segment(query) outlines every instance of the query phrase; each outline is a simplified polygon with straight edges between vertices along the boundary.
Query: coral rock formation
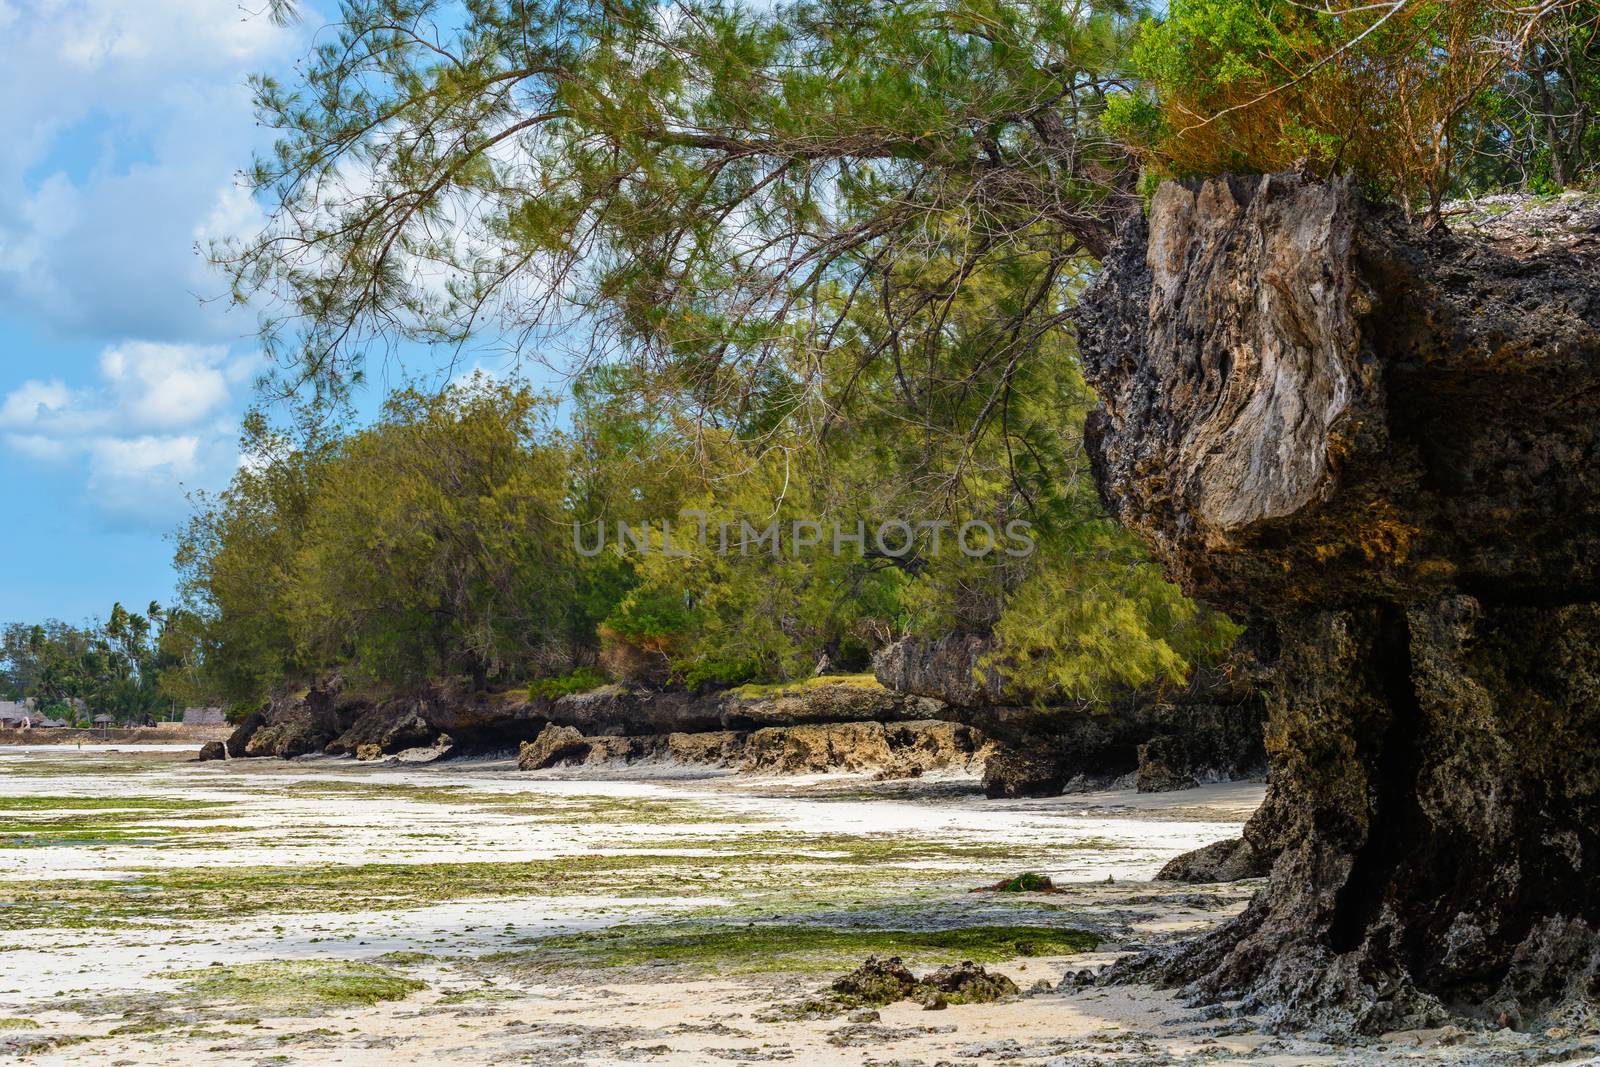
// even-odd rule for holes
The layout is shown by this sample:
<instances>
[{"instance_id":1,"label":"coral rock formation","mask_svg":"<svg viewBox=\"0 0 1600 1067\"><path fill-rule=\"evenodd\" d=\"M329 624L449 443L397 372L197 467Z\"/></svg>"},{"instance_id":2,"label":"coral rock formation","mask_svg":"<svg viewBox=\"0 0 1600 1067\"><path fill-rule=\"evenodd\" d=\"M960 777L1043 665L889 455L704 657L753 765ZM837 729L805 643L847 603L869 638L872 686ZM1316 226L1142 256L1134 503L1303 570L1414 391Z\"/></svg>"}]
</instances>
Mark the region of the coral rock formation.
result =
<instances>
[{"instance_id":1,"label":"coral rock formation","mask_svg":"<svg viewBox=\"0 0 1600 1067\"><path fill-rule=\"evenodd\" d=\"M908 637L883 648L873 659L874 672L884 687L944 703L940 715L976 726L997 743L983 774L985 790L990 797L1034 797L1133 784L1147 792L1186 788L1205 783L1258 776L1266 770L1262 736L1264 713L1254 674L1258 666L1251 642L1242 642L1223 669L1199 670L1189 685L1123 693L1109 700L1049 700L1016 686L990 661L995 649L991 636L956 632L932 639Z\"/></svg>"},{"instance_id":2,"label":"coral rock formation","mask_svg":"<svg viewBox=\"0 0 1600 1067\"><path fill-rule=\"evenodd\" d=\"M1239 997L1282 1022L1364 1032L1422 1024L1465 1009L1491 1022L1523 1019L1554 1001L1593 996L1600 922L1600 451L1600 215L1521 243L1473 233L1425 232L1340 184L1318 184L1290 174L1162 185L1145 219L1132 219L1078 312L1086 374L1105 405L1089 424L1090 449L1105 500L1190 594L1274 629L1280 652L1269 708L1270 799L1246 832L1254 847L1278 856L1267 887L1241 916L1163 966L1164 976L1217 999Z\"/></svg>"}]
</instances>

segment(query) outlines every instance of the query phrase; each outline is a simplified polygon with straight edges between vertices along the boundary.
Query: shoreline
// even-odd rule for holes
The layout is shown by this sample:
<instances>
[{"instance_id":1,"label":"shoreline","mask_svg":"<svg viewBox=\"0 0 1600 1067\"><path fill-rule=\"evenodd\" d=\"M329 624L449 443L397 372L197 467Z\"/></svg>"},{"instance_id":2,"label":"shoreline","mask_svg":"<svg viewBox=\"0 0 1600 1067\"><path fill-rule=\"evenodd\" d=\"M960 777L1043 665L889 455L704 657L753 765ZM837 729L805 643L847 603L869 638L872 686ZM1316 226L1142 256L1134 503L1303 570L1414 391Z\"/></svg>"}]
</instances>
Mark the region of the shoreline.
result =
<instances>
[{"instance_id":1,"label":"shoreline","mask_svg":"<svg viewBox=\"0 0 1600 1067\"><path fill-rule=\"evenodd\" d=\"M229 726L186 726L175 724L169 727L140 727L110 730L65 728L0 729L0 748L47 748L59 746L106 744L149 746L171 746L196 747L207 742L227 740L234 727Z\"/></svg>"},{"instance_id":2,"label":"shoreline","mask_svg":"<svg viewBox=\"0 0 1600 1067\"><path fill-rule=\"evenodd\" d=\"M506 759L455 760L422 766L331 758L194 763L148 747L79 752L47 746L0 754L0 803L10 822L0 853L0 921L9 927L0 969L0 1046L46 1064L171 1064L432 1062L452 1067L518 1061L563 1065L750 1063L1116 1065L1502 1064L1523 1063L1531 1036L1451 1031L1391 1036L1383 1045L1339 1046L1269 1034L1251 1017L1185 1006L1177 994L1143 986L1081 988L1064 977L1196 933L1239 912L1260 881L1198 886L1148 880L1173 855L1235 835L1263 793L1259 783L1234 783L1154 795L1124 789L1030 800L986 800L970 772L880 782L865 774L640 776L638 766L520 772ZM917 976L967 957L1015 982L1019 995L932 1011L905 999L851 1014L796 1010L872 954L903 956ZM1051 876L1057 893L977 891L1026 870Z\"/></svg>"}]
</instances>

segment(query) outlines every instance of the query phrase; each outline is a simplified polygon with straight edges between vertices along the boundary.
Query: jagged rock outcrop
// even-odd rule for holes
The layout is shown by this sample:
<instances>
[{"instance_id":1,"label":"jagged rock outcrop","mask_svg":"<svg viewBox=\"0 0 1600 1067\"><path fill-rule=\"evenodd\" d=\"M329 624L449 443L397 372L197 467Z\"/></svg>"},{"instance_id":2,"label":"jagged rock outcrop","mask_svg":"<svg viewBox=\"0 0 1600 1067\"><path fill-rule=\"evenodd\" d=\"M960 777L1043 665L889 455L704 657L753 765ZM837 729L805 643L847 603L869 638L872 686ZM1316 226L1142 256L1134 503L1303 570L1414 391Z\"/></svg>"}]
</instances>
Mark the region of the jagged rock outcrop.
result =
<instances>
[{"instance_id":1,"label":"jagged rock outcrop","mask_svg":"<svg viewBox=\"0 0 1600 1067\"><path fill-rule=\"evenodd\" d=\"M543 769L567 761L580 762L589 755L590 743L579 731L572 727L552 724L545 727L533 741L524 743L519 747L518 766L522 769Z\"/></svg>"},{"instance_id":2,"label":"jagged rock outcrop","mask_svg":"<svg viewBox=\"0 0 1600 1067\"><path fill-rule=\"evenodd\" d=\"M674 733L666 737L661 757L676 763L693 765L734 766L743 755L746 733L726 730L696 733Z\"/></svg>"},{"instance_id":3,"label":"jagged rock outcrop","mask_svg":"<svg viewBox=\"0 0 1600 1067\"><path fill-rule=\"evenodd\" d=\"M1012 683L989 660L994 651L993 638L983 634L957 633L932 639L906 638L885 647L873 658L874 673L883 686L945 703L944 715L977 727L996 742L983 776L987 795L999 798L1043 796L1131 784L1143 791L1159 791L1258 776L1266 770L1263 740L1264 709L1259 694L1257 652L1245 641L1224 666L1197 671L1187 686L1126 693L1105 701L1046 701Z\"/></svg>"},{"instance_id":4,"label":"jagged rock outcrop","mask_svg":"<svg viewBox=\"0 0 1600 1067\"><path fill-rule=\"evenodd\" d=\"M741 695L738 690L721 698L719 722L722 728L750 730L771 726L792 726L829 723L895 723L919 721L944 717L945 709L942 701L917 694L909 694L886 687L848 683L807 685L764 695Z\"/></svg>"},{"instance_id":5,"label":"jagged rock outcrop","mask_svg":"<svg viewBox=\"0 0 1600 1067\"><path fill-rule=\"evenodd\" d=\"M565 695L555 699L535 702L540 714L549 722L572 727L588 736L661 734L717 730L722 727L720 701L700 698L686 691L666 691L631 685L610 684L591 690Z\"/></svg>"},{"instance_id":6,"label":"jagged rock outcrop","mask_svg":"<svg viewBox=\"0 0 1600 1067\"><path fill-rule=\"evenodd\" d=\"M977 730L941 720L903 723L847 723L764 728L751 734L746 741L740 767L749 773L808 773L835 770L853 771L879 770L887 777L907 777L950 766L963 767L983 761L987 742Z\"/></svg>"},{"instance_id":7,"label":"jagged rock outcrop","mask_svg":"<svg viewBox=\"0 0 1600 1067\"><path fill-rule=\"evenodd\" d=\"M1035 703L1037 695L1010 683L999 668L988 660L996 654L993 636L983 633L956 632L932 638L908 637L884 646L873 655L873 674L881 684L892 691L935 699L959 707L1022 705Z\"/></svg>"},{"instance_id":8,"label":"jagged rock outcrop","mask_svg":"<svg viewBox=\"0 0 1600 1067\"><path fill-rule=\"evenodd\" d=\"M1211 883L1236 881L1248 878L1262 877L1269 873L1274 857L1258 852L1247 839L1241 837L1221 841L1179 855L1164 865L1154 878L1158 881L1173 881L1189 883Z\"/></svg>"},{"instance_id":9,"label":"jagged rock outcrop","mask_svg":"<svg viewBox=\"0 0 1600 1067\"><path fill-rule=\"evenodd\" d=\"M265 723L265 711L254 711L245 716L223 743L226 747L227 754L231 756L243 755L248 739ZM214 751L203 746L201 758L223 758L220 754L208 757L205 753Z\"/></svg>"},{"instance_id":10,"label":"jagged rock outcrop","mask_svg":"<svg viewBox=\"0 0 1600 1067\"><path fill-rule=\"evenodd\" d=\"M1198 785L1265 776L1266 760L1264 741L1264 707L1258 698L1235 704L1199 703L1176 703L1157 705L1155 735L1138 747L1136 785L1140 792L1158 792L1190 788Z\"/></svg>"},{"instance_id":11,"label":"jagged rock outcrop","mask_svg":"<svg viewBox=\"0 0 1600 1067\"><path fill-rule=\"evenodd\" d=\"M930 770L975 765L987 755L987 743L979 732L959 724L935 720L898 723L858 722L811 724L743 731L676 732L668 735L605 735L589 737L568 726L548 725L535 740L521 745L517 766L525 771L561 766L654 760L732 768L755 774L792 774L837 771L877 771L884 777L913 777Z\"/></svg>"},{"instance_id":12,"label":"jagged rock outcrop","mask_svg":"<svg viewBox=\"0 0 1600 1067\"><path fill-rule=\"evenodd\" d=\"M1282 1023L1364 1032L1431 1023L1460 1008L1505 1025L1564 997L1594 997L1600 944L1600 486L1600 270L1595 251L1600 214L1587 215L1577 236L1540 228L1527 242L1414 228L1397 213L1365 205L1352 187L1278 175L1162 185L1145 219L1132 219L1082 304L1077 323L1086 374L1105 407L1089 421L1088 444L1107 506L1142 538L1185 590L1275 631L1280 656L1269 702L1270 797L1245 836L1276 859L1267 887L1240 917L1150 971L1210 998L1239 999Z\"/></svg>"},{"instance_id":13,"label":"jagged rock outcrop","mask_svg":"<svg viewBox=\"0 0 1600 1067\"><path fill-rule=\"evenodd\" d=\"M363 751L387 754L429 744L443 731L424 714L425 706L421 701L383 702L367 708L340 734L326 744L324 751L335 755L354 754L361 758Z\"/></svg>"},{"instance_id":14,"label":"jagged rock outcrop","mask_svg":"<svg viewBox=\"0 0 1600 1067\"><path fill-rule=\"evenodd\" d=\"M1113 704L1081 702L1068 706L1038 707L983 707L970 709L970 721L996 742L996 749L984 768L984 790L992 798L1035 797L1130 785L1137 776L1139 747L1156 734L1158 716L1155 706L1127 700Z\"/></svg>"},{"instance_id":15,"label":"jagged rock outcrop","mask_svg":"<svg viewBox=\"0 0 1600 1067\"><path fill-rule=\"evenodd\" d=\"M270 701L266 709L247 718L228 740L229 752L236 755L288 758L319 752L349 727L368 708L366 702L346 692L339 677L321 679L301 694L281 694Z\"/></svg>"}]
</instances>

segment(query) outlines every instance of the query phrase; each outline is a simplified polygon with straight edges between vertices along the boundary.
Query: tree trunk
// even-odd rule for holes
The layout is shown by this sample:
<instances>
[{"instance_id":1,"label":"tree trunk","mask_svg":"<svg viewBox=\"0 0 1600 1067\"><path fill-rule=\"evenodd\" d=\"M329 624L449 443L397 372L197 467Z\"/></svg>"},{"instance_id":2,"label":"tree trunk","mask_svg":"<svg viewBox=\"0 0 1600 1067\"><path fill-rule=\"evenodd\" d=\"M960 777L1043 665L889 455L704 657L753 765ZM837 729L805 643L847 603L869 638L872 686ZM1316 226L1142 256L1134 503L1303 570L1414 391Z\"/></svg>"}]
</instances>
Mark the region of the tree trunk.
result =
<instances>
[{"instance_id":1,"label":"tree trunk","mask_svg":"<svg viewBox=\"0 0 1600 1067\"><path fill-rule=\"evenodd\" d=\"M1566 164L1567 145L1559 129L1556 107L1548 83L1551 67L1549 60L1549 45L1535 45L1539 59L1532 72L1537 87L1539 102L1551 157L1551 180L1559 190L1567 188L1569 181Z\"/></svg>"},{"instance_id":2,"label":"tree trunk","mask_svg":"<svg viewBox=\"0 0 1600 1067\"><path fill-rule=\"evenodd\" d=\"M1106 502L1192 594L1276 629L1280 656L1269 701L1270 796L1246 831L1255 847L1279 855L1266 888L1240 917L1171 957L1141 966L1208 998L1241 998L1279 1023L1348 1032L1430 1024L1459 1011L1513 1026L1558 1002L1593 999L1600 962L1600 415L1600 272L1583 238L1540 227L1499 244L1476 235L1423 234L1341 186L1277 175L1162 186L1145 220L1130 222L1077 316L1085 371L1104 403L1090 422L1090 448Z\"/></svg>"}]
</instances>

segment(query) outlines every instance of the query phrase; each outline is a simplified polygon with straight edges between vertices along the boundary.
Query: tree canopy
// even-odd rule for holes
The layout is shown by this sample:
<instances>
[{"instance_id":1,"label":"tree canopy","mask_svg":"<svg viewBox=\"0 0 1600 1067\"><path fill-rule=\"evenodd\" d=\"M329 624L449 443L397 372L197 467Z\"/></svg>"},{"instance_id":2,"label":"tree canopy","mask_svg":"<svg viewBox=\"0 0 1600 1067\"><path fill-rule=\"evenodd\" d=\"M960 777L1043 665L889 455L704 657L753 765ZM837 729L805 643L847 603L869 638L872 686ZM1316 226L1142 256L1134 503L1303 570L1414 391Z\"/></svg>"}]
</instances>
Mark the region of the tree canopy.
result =
<instances>
[{"instance_id":1,"label":"tree canopy","mask_svg":"<svg viewBox=\"0 0 1600 1067\"><path fill-rule=\"evenodd\" d=\"M1519 6L1494 0L1395 0L1366 4L1303 4L1290 1L1174 0L1165 19L1147 23L1132 49L1131 62L1143 88L1115 100L1108 126L1139 149L1157 173L1196 174L1280 170L1304 160L1325 171L1352 171L1380 195L1424 198L1435 213L1450 194L1506 185L1557 190L1592 173L1599 157L1590 127L1600 80L1600 11L1594 4L1568 1Z\"/></svg>"},{"instance_id":2,"label":"tree canopy","mask_svg":"<svg viewBox=\"0 0 1600 1067\"><path fill-rule=\"evenodd\" d=\"M123 722L165 718L175 708L197 702L195 642L204 628L203 621L187 610L151 602L144 613L129 611L119 602L113 604L105 619L79 627L55 619L37 623L13 622L0 629L0 695L11 700L31 700L40 715L83 725L94 715L108 714Z\"/></svg>"},{"instance_id":3,"label":"tree canopy","mask_svg":"<svg viewBox=\"0 0 1600 1067\"><path fill-rule=\"evenodd\" d=\"M1089 406L1066 316L1119 228L1158 177L1303 165L1355 174L1374 192L1437 211L1445 195L1491 187L1553 188L1592 175L1598 154L1590 111L1600 91L1593 4L1393 1L1344 7L1258 0L1175 0L1158 11L1116 0L814 0L768 7L723 0L346 0L293 84L257 81L258 112L279 140L249 175L270 219L259 235L212 249L240 300L261 308L274 392L312 412L285 432L258 415L246 429L250 462L184 533L179 555L217 686L243 699L276 679L337 667L400 683L453 673L500 681L606 664L692 683L793 676L823 658L858 662L866 649L907 630L992 629L1018 669L1046 688L1078 692L1175 678L1228 641L1231 625L1181 597L1100 509L1080 437ZM909 515L932 522L1033 522L1040 551L1026 560L941 554L924 536L909 555L791 559L698 553L658 528L659 553L572 555L557 531L678 518L690 511L711 524ZM361 384L371 361L422 348L449 366L468 343L490 343L572 375L570 410L506 381L396 394L374 426L349 430L321 416Z\"/></svg>"},{"instance_id":4,"label":"tree canopy","mask_svg":"<svg viewBox=\"0 0 1600 1067\"><path fill-rule=\"evenodd\" d=\"M966 444L960 464L926 457L901 439L899 421L871 411L847 420L826 450L793 429L752 442L734 422L696 423L616 368L601 368L580 381L569 422L550 419L551 401L516 383L473 377L439 394L397 393L376 423L299 446L257 424L248 459L225 492L206 500L178 541L186 604L204 624L196 679L224 700L247 703L329 671L379 691L411 690L449 677L503 685L581 676L701 685L802 678L825 666L861 670L874 649L907 633L996 628L1010 637L1017 674L1047 691L1084 696L1116 686L1181 681L1191 664L1225 649L1233 630L1162 581L1129 536L1103 517L1075 453L1077 422L1018 419L1016 440L996 432ZM1083 411L1087 397L1064 342L1028 365L1057 372L1029 394ZM1026 449L1037 499L1025 498L1006 449ZM944 510L927 510L933 495L918 482L963 473L938 489Z\"/></svg>"},{"instance_id":5,"label":"tree canopy","mask_svg":"<svg viewBox=\"0 0 1600 1067\"><path fill-rule=\"evenodd\" d=\"M1077 0L814 0L768 7L718 0L474 0L346 0L295 85L259 79L259 116L281 136L250 176L272 219L257 238L216 248L240 298L257 302L285 390L337 391L358 378L368 354L387 341L453 346L486 329L527 355L557 343L582 363L622 356L671 370L691 393L717 402L778 370L814 382L860 300L877 297L887 322L872 355L897 353L941 328L948 303L984 271L1042 257L1039 284L988 301L988 344L971 358L1005 363L1038 332L1059 326L1064 264L1104 253L1120 219L1137 210L1141 163L1151 175L1282 169L1297 160L1355 172L1384 193L1437 203L1466 177L1574 181L1594 164L1595 5L1568 0L1519 7L1496 0L1393 0L1356 6L1267 0L1174 0L1159 18L1135 3Z\"/></svg>"}]
</instances>

